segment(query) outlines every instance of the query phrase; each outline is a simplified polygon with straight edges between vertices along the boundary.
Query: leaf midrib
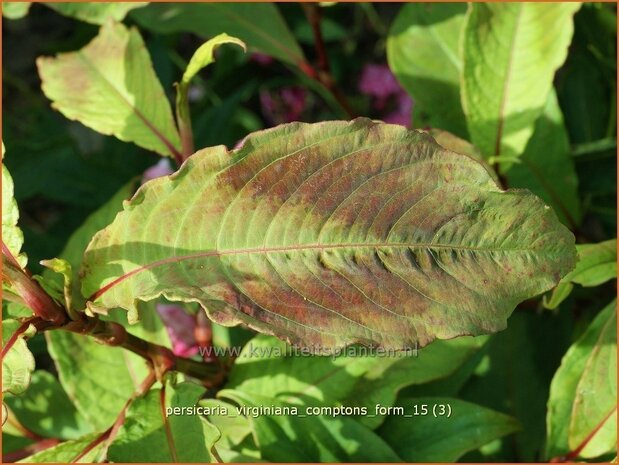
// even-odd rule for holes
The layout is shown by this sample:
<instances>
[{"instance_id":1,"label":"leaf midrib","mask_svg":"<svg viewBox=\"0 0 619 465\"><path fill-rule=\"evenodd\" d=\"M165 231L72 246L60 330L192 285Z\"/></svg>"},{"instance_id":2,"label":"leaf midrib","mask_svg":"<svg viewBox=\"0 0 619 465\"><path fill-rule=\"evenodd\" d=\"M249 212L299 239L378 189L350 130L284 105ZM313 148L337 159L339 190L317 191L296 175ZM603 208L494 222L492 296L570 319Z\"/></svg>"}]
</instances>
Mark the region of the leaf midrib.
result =
<instances>
[{"instance_id":1,"label":"leaf midrib","mask_svg":"<svg viewBox=\"0 0 619 465\"><path fill-rule=\"evenodd\" d=\"M596 340L592 350L587 359L581 375L578 381L575 392L577 393L582 391L581 386L584 382L585 376L591 368L593 361L600 352L602 347L602 342L606 339L607 331L615 326L610 324L612 322L616 323L616 315L611 315L611 317L604 323ZM569 443L569 438L576 434L575 430L576 426L575 422L578 416L579 407L584 408L575 401L572 407L570 422L568 428L568 441ZM605 422L608 418L608 416L601 422ZM614 304L616 307L616 301L610 304ZM613 409L614 410L616 408L616 404Z\"/></svg>"},{"instance_id":2,"label":"leaf midrib","mask_svg":"<svg viewBox=\"0 0 619 465\"><path fill-rule=\"evenodd\" d=\"M76 54L83 62L94 74L98 76L101 81L114 92L125 105L131 109L138 118L169 151L171 155L176 156L179 152L171 141L164 135L162 131L158 128L134 105L127 99L123 92L116 87L91 61L89 57L81 50ZM128 34L132 34L130 30Z\"/></svg>"},{"instance_id":3,"label":"leaf midrib","mask_svg":"<svg viewBox=\"0 0 619 465\"><path fill-rule=\"evenodd\" d=\"M503 136L503 132L505 123L505 110L508 98L510 82L512 73L513 62L515 53L515 47L520 27L521 19L523 10L525 6L520 4L515 22L513 33L510 43L508 57L508 61L505 75L503 91L500 102L498 118L498 122L496 134L494 155L498 157L501 153L501 148Z\"/></svg>"},{"instance_id":4,"label":"leaf midrib","mask_svg":"<svg viewBox=\"0 0 619 465\"><path fill-rule=\"evenodd\" d=\"M532 247L515 247L510 248L492 247L476 247L446 244L430 243L398 243L380 242L382 243L314 244L308 244L272 247L260 247L210 251L184 255L172 256L140 266L124 274L97 290L86 300L94 301L109 290L132 276L146 270L171 263L200 258L219 257L232 255L301 252L312 250L317 250L321 251L343 249L379 249L384 248L395 249L414 248L437 249L444 249L457 251L494 252L529 252L536 249Z\"/></svg>"}]
</instances>

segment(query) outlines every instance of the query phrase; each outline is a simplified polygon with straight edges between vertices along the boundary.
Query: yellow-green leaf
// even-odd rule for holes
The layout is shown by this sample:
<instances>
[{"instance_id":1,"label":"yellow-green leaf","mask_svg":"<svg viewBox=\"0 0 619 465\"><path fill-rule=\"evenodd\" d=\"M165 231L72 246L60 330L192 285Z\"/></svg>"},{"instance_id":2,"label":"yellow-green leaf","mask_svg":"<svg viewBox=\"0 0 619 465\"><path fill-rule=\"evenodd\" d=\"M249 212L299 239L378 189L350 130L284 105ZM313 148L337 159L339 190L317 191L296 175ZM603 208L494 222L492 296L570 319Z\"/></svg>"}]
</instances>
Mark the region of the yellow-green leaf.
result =
<instances>
[{"instance_id":1,"label":"yellow-green leaf","mask_svg":"<svg viewBox=\"0 0 619 465\"><path fill-rule=\"evenodd\" d=\"M402 85L415 100L413 119L413 123L416 128L423 128L429 126L446 130L464 138L467 134L466 123L462 109L460 94L460 76L462 65L459 47L459 40L466 10L466 3L408 3L403 5L390 30L387 42L387 56L390 68Z\"/></svg>"},{"instance_id":2,"label":"yellow-green leaf","mask_svg":"<svg viewBox=\"0 0 619 465\"><path fill-rule=\"evenodd\" d=\"M220 46L224 44L235 44L246 50L246 46L244 42L234 37L232 37L224 33L222 33L206 42L198 48L192 57L182 77L182 83L187 83L203 68L214 62L214 51Z\"/></svg>"},{"instance_id":3,"label":"yellow-green leaf","mask_svg":"<svg viewBox=\"0 0 619 465\"><path fill-rule=\"evenodd\" d=\"M552 381L548 404L547 427L547 457L552 458L562 456L586 444L578 454L579 458L594 458L605 454L616 453L617 447L617 365L616 361L617 343L617 309L615 300L605 308L599 314L579 340L569 349Z\"/></svg>"},{"instance_id":4,"label":"yellow-green leaf","mask_svg":"<svg viewBox=\"0 0 619 465\"><path fill-rule=\"evenodd\" d=\"M128 29L120 23L107 22L93 40L80 51L60 54L56 58L40 57L37 61L43 92L53 102L53 106L68 118L79 122L103 134L113 135L124 141L130 142L163 155L174 156L179 153L180 141L169 103L154 70L148 53L139 32L134 28Z\"/></svg>"},{"instance_id":5,"label":"yellow-green leaf","mask_svg":"<svg viewBox=\"0 0 619 465\"><path fill-rule=\"evenodd\" d=\"M573 14L581 7L579 3L501 3L476 3L470 4L463 32L462 53L463 64L462 75L462 103L472 141L481 151L485 157L497 156L512 157L521 155L533 131L535 122L542 112L551 89L555 71L564 62L573 32Z\"/></svg>"}]
</instances>

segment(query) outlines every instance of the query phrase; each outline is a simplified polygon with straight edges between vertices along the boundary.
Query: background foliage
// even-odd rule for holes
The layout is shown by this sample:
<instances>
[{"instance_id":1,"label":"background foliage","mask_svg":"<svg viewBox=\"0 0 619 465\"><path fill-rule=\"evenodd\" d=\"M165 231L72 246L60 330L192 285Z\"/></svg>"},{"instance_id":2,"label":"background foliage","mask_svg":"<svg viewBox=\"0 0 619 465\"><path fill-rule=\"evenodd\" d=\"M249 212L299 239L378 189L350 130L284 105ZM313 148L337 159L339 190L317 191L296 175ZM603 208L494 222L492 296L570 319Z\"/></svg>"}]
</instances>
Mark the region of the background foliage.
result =
<instances>
[{"instance_id":1,"label":"background foliage","mask_svg":"<svg viewBox=\"0 0 619 465\"><path fill-rule=\"evenodd\" d=\"M439 128L473 143L460 146L495 167L499 179L510 187L528 188L549 204L577 238L580 262L551 293L518 305L505 330L493 336L434 342L414 358L308 357L238 358L218 398L181 376L140 395L135 392L147 372L144 362L133 354L60 330L22 340L3 360L3 368L15 366L9 357L22 360L21 372L2 370L8 419L3 428L4 461L28 458L34 462L108 459L114 461L213 461L212 445L224 461L538 461L568 455L570 459L611 460L616 454L616 284L616 6L592 3L548 6L544 12L531 4L337 4L320 6L322 32L332 78L353 113L416 128ZM91 236L111 222L142 177L173 169L172 150L143 132L142 121L129 121L105 95L100 104L111 109L106 121L92 122L76 100L62 100L76 83L57 61L36 59L81 50L103 31L102 45L121 37L136 54L135 73L125 77L112 63L98 62L98 53L84 55L131 95L139 88L145 101L136 103L151 117L173 128L173 116L152 103L167 98L174 105L175 88L194 52L207 39L224 32L246 42L248 53L232 45L218 49L216 63L192 78L188 91L196 149L221 144L231 148L251 132L293 120L312 122L350 118L345 104L307 69L320 59L307 12L297 4L45 4L3 4L3 137L6 167L12 177L29 268L62 289L62 278L41 267L40 260L61 256L77 271ZM304 406L450 404L455 411L453 418L345 417L175 417L166 428L160 415L162 395L166 405L300 405ZM196 357L196 308L145 304L143 319L129 331L185 355ZM243 329L213 326L213 342L218 347L242 346L252 338L253 346L280 347L281 341ZM3 342L11 336L23 311L3 302ZM127 401L134 398L112 444L97 440L114 424ZM3 236L10 197L8 174L3 171ZM109 317L126 324L126 315L118 310ZM441 144L454 136L433 132ZM136 27L128 30L108 18ZM74 301L82 299L78 289L73 289ZM181 146L171 131L172 146Z\"/></svg>"}]
</instances>

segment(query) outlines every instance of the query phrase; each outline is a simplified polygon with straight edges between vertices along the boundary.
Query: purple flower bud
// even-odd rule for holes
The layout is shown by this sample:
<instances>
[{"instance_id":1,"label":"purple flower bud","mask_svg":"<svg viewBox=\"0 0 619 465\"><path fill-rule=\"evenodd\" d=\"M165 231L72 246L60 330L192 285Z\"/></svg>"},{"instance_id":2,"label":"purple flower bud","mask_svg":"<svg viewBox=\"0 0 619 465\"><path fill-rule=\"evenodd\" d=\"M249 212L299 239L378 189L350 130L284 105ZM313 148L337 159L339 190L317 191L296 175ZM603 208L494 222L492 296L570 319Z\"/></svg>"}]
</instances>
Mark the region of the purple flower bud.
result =
<instances>
[{"instance_id":1,"label":"purple flower bud","mask_svg":"<svg viewBox=\"0 0 619 465\"><path fill-rule=\"evenodd\" d=\"M182 306L171 304L157 304L156 309L165 325L172 344L172 350L174 354L183 357L189 357L195 355L199 352L199 347L195 339L194 333L196 326L196 321L195 317L185 312Z\"/></svg>"},{"instance_id":2,"label":"purple flower bud","mask_svg":"<svg viewBox=\"0 0 619 465\"><path fill-rule=\"evenodd\" d=\"M286 87L276 91L265 90L260 92L260 100L263 114L270 124L278 124L295 121L299 120L306 106L306 90L300 87Z\"/></svg>"},{"instance_id":3,"label":"purple flower bud","mask_svg":"<svg viewBox=\"0 0 619 465\"><path fill-rule=\"evenodd\" d=\"M142 179L142 184L152 179L168 175L174 172L170 165L170 162L168 158L162 158L158 163L150 167L144 171Z\"/></svg>"},{"instance_id":4,"label":"purple flower bud","mask_svg":"<svg viewBox=\"0 0 619 465\"><path fill-rule=\"evenodd\" d=\"M387 65L381 64L366 64L362 71L358 87L360 92L373 97L384 100L388 97L401 91L401 87Z\"/></svg>"}]
</instances>

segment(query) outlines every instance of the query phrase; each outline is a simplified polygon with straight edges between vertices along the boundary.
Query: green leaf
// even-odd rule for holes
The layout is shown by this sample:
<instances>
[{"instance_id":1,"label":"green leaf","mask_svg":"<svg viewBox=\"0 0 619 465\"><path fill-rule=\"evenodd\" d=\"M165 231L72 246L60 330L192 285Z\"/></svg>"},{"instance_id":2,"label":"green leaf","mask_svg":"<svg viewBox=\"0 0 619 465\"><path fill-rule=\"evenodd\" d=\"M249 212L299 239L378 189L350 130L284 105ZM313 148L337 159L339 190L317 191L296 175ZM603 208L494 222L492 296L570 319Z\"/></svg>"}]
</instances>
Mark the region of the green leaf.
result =
<instances>
[{"instance_id":1,"label":"green leaf","mask_svg":"<svg viewBox=\"0 0 619 465\"><path fill-rule=\"evenodd\" d=\"M137 29L128 29L120 23L107 22L93 40L80 51L60 54L56 58L38 57L37 64L44 94L53 102L53 107L72 120L76 120L102 134L113 135L126 142L132 142L144 148L169 156L178 154L180 140L166 96L154 71L147 51Z\"/></svg>"},{"instance_id":2,"label":"green leaf","mask_svg":"<svg viewBox=\"0 0 619 465\"><path fill-rule=\"evenodd\" d=\"M92 432L90 428L77 411L55 377L51 374L42 370L38 370L33 373L30 387L27 392L19 396L5 396L4 400L11 409L21 424L31 431L43 437L51 437L63 439L77 439L87 433Z\"/></svg>"},{"instance_id":3,"label":"green leaf","mask_svg":"<svg viewBox=\"0 0 619 465\"><path fill-rule=\"evenodd\" d=\"M470 5L463 33L462 103L472 141L486 157L495 156L518 156L522 154L534 129L535 122L542 113L550 92L555 71L564 62L573 32L572 16L581 7L579 3L476 3Z\"/></svg>"},{"instance_id":4,"label":"green leaf","mask_svg":"<svg viewBox=\"0 0 619 465\"><path fill-rule=\"evenodd\" d=\"M53 447L34 454L19 462L20 463L96 463L103 460L105 445L105 441L97 441L101 435L100 433L91 433L78 439L65 442Z\"/></svg>"},{"instance_id":5,"label":"green leaf","mask_svg":"<svg viewBox=\"0 0 619 465\"><path fill-rule=\"evenodd\" d=\"M209 451L219 437L219 431L199 414L183 413L172 414L175 408L195 407L204 392L204 388L192 383L182 383L176 386L167 383L164 394L160 389L156 389L133 401L127 412L126 419L109 448L108 457L111 462L136 462L141 461L158 463L171 462L213 462Z\"/></svg>"},{"instance_id":6,"label":"green leaf","mask_svg":"<svg viewBox=\"0 0 619 465\"><path fill-rule=\"evenodd\" d=\"M290 64L298 64L306 61L302 51L275 4L269 3L229 3L217 2L215 3L154 3L145 8L132 12L131 17L136 20L141 27L160 33L167 34L181 32L192 32L202 37L213 37L224 32L238 38L247 44L250 49L267 54Z\"/></svg>"},{"instance_id":7,"label":"green leaf","mask_svg":"<svg viewBox=\"0 0 619 465\"><path fill-rule=\"evenodd\" d=\"M606 241L595 244L580 244L576 246L578 254L578 261L574 270L566 275L553 290L549 297L545 295L543 301L546 308L553 309L557 308L563 300L567 298L574 287L574 283L579 284L585 287L592 287L600 285L612 279L617 277L617 266L616 239Z\"/></svg>"},{"instance_id":8,"label":"green leaf","mask_svg":"<svg viewBox=\"0 0 619 465\"><path fill-rule=\"evenodd\" d=\"M63 15L93 24L102 25L111 19L118 21L122 21L130 10L142 7L148 4L148 2L134 2L130 3L112 2L88 2L80 3L58 2L49 2L44 4Z\"/></svg>"},{"instance_id":9,"label":"green leaf","mask_svg":"<svg viewBox=\"0 0 619 465\"><path fill-rule=\"evenodd\" d=\"M524 462L539 461L543 453L545 434L546 401L548 397L550 383L563 355L569 346L572 329L570 314L558 315L548 312L539 313L521 310L513 314L506 330L492 336L484 348L485 355L475 370L474 374L458 392L457 398L470 402L507 414L517 419L523 428L513 436L496 442L496 449L464 458L473 461L507 462L515 457ZM437 395L433 393L425 393L430 396Z\"/></svg>"},{"instance_id":10,"label":"green leaf","mask_svg":"<svg viewBox=\"0 0 619 465\"><path fill-rule=\"evenodd\" d=\"M63 331L51 331L46 334L49 352L55 363L62 386L81 414L96 430L104 430L113 424L126 402L133 394L148 373L146 362L138 356L120 348L105 346L85 336Z\"/></svg>"},{"instance_id":11,"label":"green leaf","mask_svg":"<svg viewBox=\"0 0 619 465\"><path fill-rule=\"evenodd\" d=\"M6 300L7 296L5 291L4 299L2 303L3 305L3 310L2 319L18 319L25 318L33 316L33 311L28 307L19 303L11 302Z\"/></svg>"},{"instance_id":12,"label":"green leaf","mask_svg":"<svg viewBox=\"0 0 619 465\"><path fill-rule=\"evenodd\" d=\"M53 260L62 260L71 271L71 299L75 308L79 310L84 309L85 302L80 290L80 283L79 270L84 252L93 235L98 231L111 223L116 215L122 208L122 203L131 197L136 188L136 181L131 181L120 189L104 204L89 216L81 226L71 235L58 259ZM68 277L62 274L54 273L50 270L45 270L42 275L45 280L61 290L65 287Z\"/></svg>"},{"instance_id":13,"label":"green leaf","mask_svg":"<svg viewBox=\"0 0 619 465\"><path fill-rule=\"evenodd\" d=\"M252 429L251 421L246 417L241 415L235 415L236 409L233 405L219 399L214 399L209 398L200 400L199 405L209 409L219 409L218 412L207 416L208 421L214 425L221 433L221 437L215 444L214 448L225 463L235 462L261 462L260 457L260 453L255 444L251 435ZM227 414L223 414L224 410Z\"/></svg>"},{"instance_id":14,"label":"green leaf","mask_svg":"<svg viewBox=\"0 0 619 465\"><path fill-rule=\"evenodd\" d=\"M378 432L406 462L442 462L449 463L458 461L465 453L476 449L496 439L516 431L520 428L518 422L509 416L472 403L453 398L441 397L399 398L397 405L403 408L404 415L390 415ZM434 413L443 411L451 414L435 417ZM427 411L425 415L423 405Z\"/></svg>"},{"instance_id":15,"label":"green leaf","mask_svg":"<svg viewBox=\"0 0 619 465\"><path fill-rule=\"evenodd\" d=\"M16 320L4 320L2 323L2 345L3 349L2 364L2 393L8 392L16 395L21 394L27 389L30 383L32 373L35 367L35 361L33 356L27 346L25 338L33 335L35 330L32 325L17 335L17 331L23 324Z\"/></svg>"},{"instance_id":16,"label":"green leaf","mask_svg":"<svg viewBox=\"0 0 619 465\"><path fill-rule=\"evenodd\" d=\"M19 217L19 212L17 203L14 197L14 184L9 172L3 161L2 166L2 241L8 248L11 253L17 260L22 267L26 265L27 259L25 254L21 253L23 242L23 234L21 230L17 225ZM2 157L4 160L5 147L2 143Z\"/></svg>"},{"instance_id":17,"label":"green leaf","mask_svg":"<svg viewBox=\"0 0 619 465\"><path fill-rule=\"evenodd\" d=\"M214 54L215 50L220 46L224 44L235 44L246 50L246 46L245 43L238 39L222 33L206 42L195 51L182 77L182 84L188 84L191 80L199 71L215 61Z\"/></svg>"},{"instance_id":18,"label":"green leaf","mask_svg":"<svg viewBox=\"0 0 619 465\"><path fill-rule=\"evenodd\" d=\"M31 2L2 2L2 16L6 18L14 20L23 18L27 15L31 6Z\"/></svg>"},{"instance_id":19,"label":"green leaf","mask_svg":"<svg viewBox=\"0 0 619 465\"><path fill-rule=\"evenodd\" d=\"M133 394L147 373L146 363L138 356L119 348L102 345L89 338L64 331L53 331L46 334L50 354L54 360L63 387L82 415L98 430L103 430L111 425L126 402ZM72 266L73 288L72 296L76 309L83 309L83 299L79 290L79 266L85 249L93 234L98 230L111 223L117 212L121 210L123 201L130 197L134 189L135 183L131 182L122 188L105 204L91 215L71 236L60 256ZM130 333L143 335L161 334L163 329L157 329L157 322L150 321L157 318L157 314L149 306L148 316L141 325L128 328ZM57 280L57 285L62 286L63 277L46 269L43 276L49 280ZM91 405L98 405L95 410Z\"/></svg>"},{"instance_id":20,"label":"green leaf","mask_svg":"<svg viewBox=\"0 0 619 465\"><path fill-rule=\"evenodd\" d=\"M357 421L374 429L384 420L384 416L374 414L375 405L391 406L395 403L397 392L404 387L447 377L476 352L485 338L460 338L450 341L438 341L418 351L407 354L365 355L364 348L349 348L337 356L302 356L284 343L272 337L258 336L249 342L236 360L226 387L242 391L251 396L255 394L274 397L290 402L298 398L305 405L327 405L364 406L371 410L371 415L360 417Z\"/></svg>"},{"instance_id":21,"label":"green leaf","mask_svg":"<svg viewBox=\"0 0 619 465\"><path fill-rule=\"evenodd\" d=\"M292 409L296 406L272 397L253 394L249 395L238 390L224 389L217 394L255 411L261 408L289 408L289 414L275 415L257 415L250 412L256 442L264 459L271 462L401 462L401 460L379 436L353 419L345 416L331 417L327 415L306 415L305 410L297 405L297 416Z\"/></svg>"},{"instance_id":22,"label":"green leaf","mask_svg":"<svg viewBox=\"0 0 619 465\"><path fill-rule=\"evenodd\" d=\"M588 442L577 456L583 458L592 458L611 453L616 454L617 420L617 375L616 366L617 340L616 299L604 308L599 314L579 340L568 350L551 384L547 420L547 458L564 455L578 448L589 438Z\"/></svg>"},{"instance_id":23,"label":"green leaf","mask_svg":"<svg viewBox=\"0 0 619 465\"><path fill-rule=\"evenodd\" d=\"M359 119L352 122L294 123L250 135L241 148L229 153L222 145L197 152L175 175L145 183L110 226L95 236L84 256L82 291L94 304L106 308L121 307L130 310L129 321L136 320L135 299L151 300L162 294L171 300L200 301L215 322L230 325L241 323L297 344L330 349L354 342L397 348L423 346L433 340L488 333L505 328L506 319L517 303L547 290L574 266L575 252L573 235L559 223L553 212L533 195L523 191L500 191L482 165L467 157L444 150L426 133L409 131L402 127ZM175 228L159 228L162 221Z\"/></svg>"},{"instance_id":24,"label":"green leaf","mask_svg":"<svg viewBox=\"0 0 619 465\"><path fill-rule=\"evenodd\" d=\"M460 77L462 62L459 51L459 40L466 10L466 3L454 3L432 4L426 3L411 3L403 5L390 30L387 42L387 56L390 68L402 85L413 98L415 102L413 125L418 128L429 126L447 130L461 137L467 137L466 121L462 110L460 94Z\"/></svg>"},{"instance_id":25,"label":"green leaf","mask_svg":"<svg viewBox=\"0 0 619 465\"><path fill-rule=\"evenodd\" d=\"M527 188L540 197L552 207L563 223L575 229L581 222L581 208L578 193L578 181L573 161L567 132L564 125L563 118L554 90L551 90L544 111L535 124L534 132L527 144L524 152L520 158L520 163L515 165L508 171L507 176L510 187L519 188Z\"/></svg>"}]
</instances>

